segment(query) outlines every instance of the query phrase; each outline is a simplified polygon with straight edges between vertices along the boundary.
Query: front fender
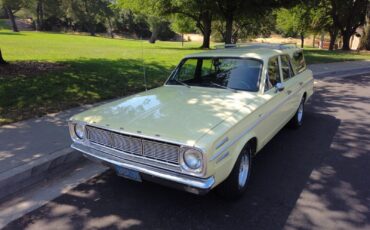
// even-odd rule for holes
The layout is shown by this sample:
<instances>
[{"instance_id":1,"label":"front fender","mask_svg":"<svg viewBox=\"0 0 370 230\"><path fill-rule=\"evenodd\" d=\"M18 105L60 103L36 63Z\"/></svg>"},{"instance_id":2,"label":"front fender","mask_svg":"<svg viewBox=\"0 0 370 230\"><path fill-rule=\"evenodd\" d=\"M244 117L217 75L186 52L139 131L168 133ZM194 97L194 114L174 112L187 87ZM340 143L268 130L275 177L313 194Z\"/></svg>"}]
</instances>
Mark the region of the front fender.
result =
<instances>
[{"instance_id":1,"label":"front fender","mask_svg":"<svg viewBox=\"0 0 370 230\"><path fill-rule=\"evenodd\" d=\"M223 182L230 174L237 160L239 155L247 143L252 139L256 137L254 132L249 132L242 136L237 136L225 143L224 147L220 149L220 153L216 152L213 156L218 156L210 159L209 166L213 169L213 173L215 180L215 186Z\"/></svg>"}]
</instances>

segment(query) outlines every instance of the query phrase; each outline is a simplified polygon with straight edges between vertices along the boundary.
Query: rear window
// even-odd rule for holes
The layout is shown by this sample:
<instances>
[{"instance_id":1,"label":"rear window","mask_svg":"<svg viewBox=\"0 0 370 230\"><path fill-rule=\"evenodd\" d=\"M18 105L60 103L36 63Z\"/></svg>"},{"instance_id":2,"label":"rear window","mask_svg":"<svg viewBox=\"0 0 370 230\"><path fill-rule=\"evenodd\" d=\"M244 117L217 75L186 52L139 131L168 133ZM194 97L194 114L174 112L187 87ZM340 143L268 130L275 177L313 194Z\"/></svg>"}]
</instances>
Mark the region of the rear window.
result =
<instances>
[{"instance_id":1,"label":"rear window","mask_svg":"<svg viewBox=\"0 0 370 230\"><path fill-rule=\"evenodd\" d=\"M297 73L297 74L302 72L306 69L306 65L303 53L302 51L298 51L293 54L292 60L291 60L294 67L295 73Z\"/></svg>"}]
</instances>

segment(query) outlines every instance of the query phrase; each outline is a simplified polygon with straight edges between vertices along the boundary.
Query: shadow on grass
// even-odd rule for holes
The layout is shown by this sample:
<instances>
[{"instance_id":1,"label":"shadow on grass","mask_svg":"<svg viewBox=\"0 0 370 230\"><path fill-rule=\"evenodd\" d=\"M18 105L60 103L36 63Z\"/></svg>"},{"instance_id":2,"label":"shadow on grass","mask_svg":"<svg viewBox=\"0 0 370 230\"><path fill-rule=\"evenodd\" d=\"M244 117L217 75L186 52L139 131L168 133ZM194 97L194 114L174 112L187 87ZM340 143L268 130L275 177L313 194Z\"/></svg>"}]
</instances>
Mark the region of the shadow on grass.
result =
<instances>
[{"instance_id":1,"label":"shadow on grass","mask_svg":"<svg viewBox=\"0 0 370 230\"><path fill-rule=\"evenodd\" d=\"M1 27L0 25L0 36L3 35L20 35L24 36L25 35L19 32L15 32L1 31L3 29L7 29L9 28Z\"/></svg>"},{"instance_id":2,"label":"shadow on grass","mask_svg":"<svg viewBox=\"0 0 370 230\"><path fill-rule=\"evenodd\" d=\"M142 61L133 59L110 60L102 59L84 59L62 63L71 66L64 70L33 77L24 77L0 78L0 123L7 121L7 123L31 117L44 115L46 113L55 112L83 104L96 102L102 100L120 97L135 93L145 89L144 82ZM169 75L171 69L158 63L153 62L146 65L147 87L152 88L159 86L164 82Z\"/></svg>"},{"instance_id":3,"label":"shadow on grass","mask_svg":"<svg viewBox=\"0 0 370 230\"><path fill-rule=\"evenodd\" d=\"M191 50L198 51L196 50L200 51L198 52L211 50L213 49L209 49L198 47L185 47L187 46L181 47L181 45L178 47L169 47L165 46L161 47L156 47L156 49L160 49L173 50Z\"/></svg>"}]
</instances>

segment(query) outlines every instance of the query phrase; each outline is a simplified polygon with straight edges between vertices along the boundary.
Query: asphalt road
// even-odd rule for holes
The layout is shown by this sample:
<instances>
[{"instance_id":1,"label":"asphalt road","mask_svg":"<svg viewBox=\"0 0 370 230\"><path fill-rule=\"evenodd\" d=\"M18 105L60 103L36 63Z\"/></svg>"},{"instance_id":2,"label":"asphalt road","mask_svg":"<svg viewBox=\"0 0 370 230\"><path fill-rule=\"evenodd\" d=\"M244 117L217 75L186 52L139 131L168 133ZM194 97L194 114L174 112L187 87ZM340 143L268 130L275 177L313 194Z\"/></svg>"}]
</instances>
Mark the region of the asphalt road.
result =
<instances>
[{"instance_id":1,"label":"asphalt road","mask_svg":"<svg viewBox=\"0 0 370 230\"><path fill-rule=\"evenodd\" d=\"M263 150L254 160L253 175L248 189L241 200L234 202L224 201L213 192L205 196L201 197L149 183L136 183L117 177L111 170L83 184L25 216L9 224L5 229L122 229L126 228L153 229L370 229L370 76L354 76L341 79L326 78L316 81L316 93L306 107L304 126L298 130L283 129Z\"/></svg>"}]
</instances>

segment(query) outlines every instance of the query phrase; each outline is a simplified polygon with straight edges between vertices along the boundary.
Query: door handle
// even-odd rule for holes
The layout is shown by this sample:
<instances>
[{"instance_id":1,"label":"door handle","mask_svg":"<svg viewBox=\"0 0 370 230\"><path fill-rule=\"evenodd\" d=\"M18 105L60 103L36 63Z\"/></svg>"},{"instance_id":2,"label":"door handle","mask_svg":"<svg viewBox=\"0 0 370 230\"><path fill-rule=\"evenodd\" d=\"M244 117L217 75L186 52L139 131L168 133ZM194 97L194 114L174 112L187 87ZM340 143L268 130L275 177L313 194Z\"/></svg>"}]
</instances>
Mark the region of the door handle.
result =
<instances>
[{"instance_id":1,"label":"door handle","mask_svg":"<svg viewBox=\"0 0 370 230\"><path fill-rule=\"evenodd\" d=\"M287 94L289 95L293 92L291 90L287 90Z\"/></svg>"}]
</instances>

